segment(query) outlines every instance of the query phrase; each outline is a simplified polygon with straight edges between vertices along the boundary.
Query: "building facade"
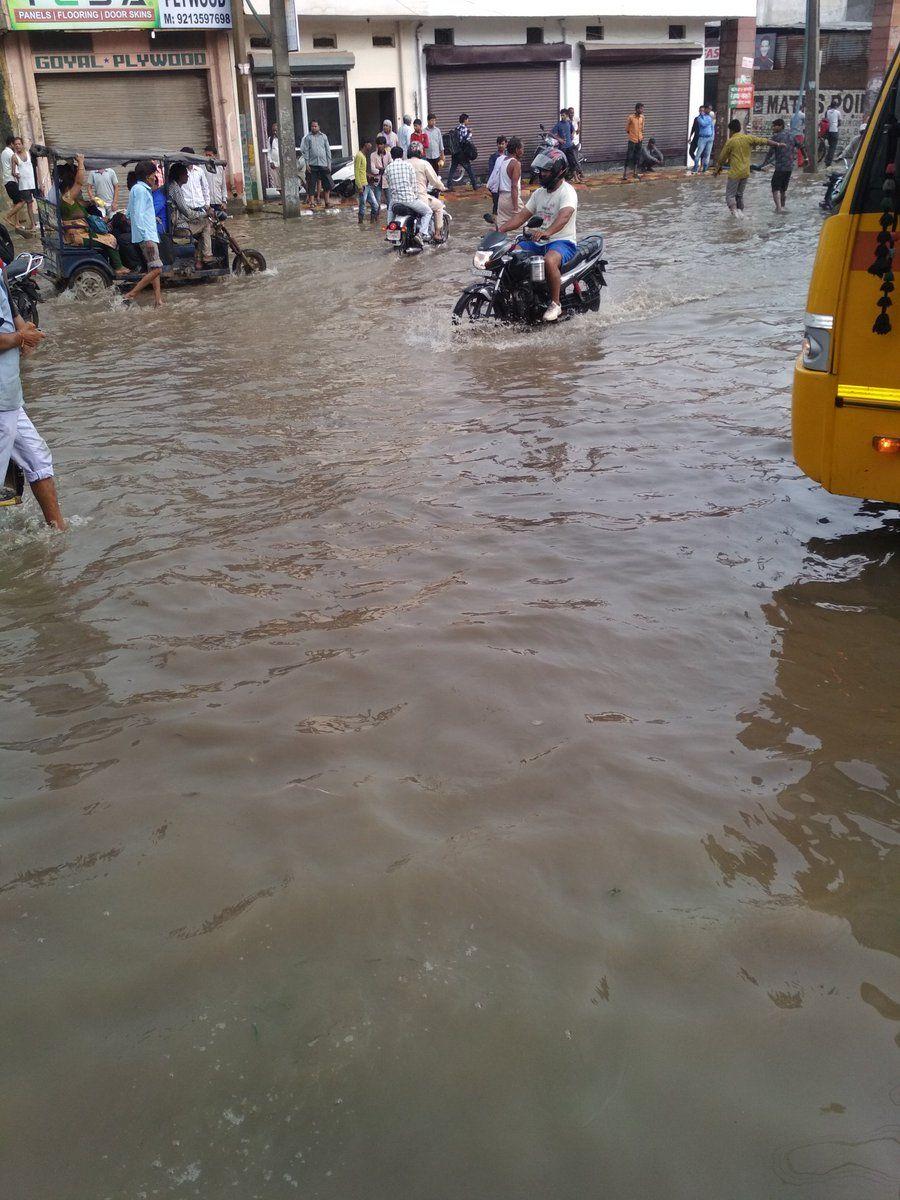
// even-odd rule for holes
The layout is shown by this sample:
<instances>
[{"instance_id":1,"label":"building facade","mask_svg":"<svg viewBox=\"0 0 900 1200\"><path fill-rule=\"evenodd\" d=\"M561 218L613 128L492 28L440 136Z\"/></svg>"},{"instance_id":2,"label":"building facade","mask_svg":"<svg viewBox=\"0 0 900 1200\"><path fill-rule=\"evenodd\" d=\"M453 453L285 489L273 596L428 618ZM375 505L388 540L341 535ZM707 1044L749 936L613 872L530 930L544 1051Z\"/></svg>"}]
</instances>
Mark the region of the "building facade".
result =
<instances>
[{"instance_id":1,"label":"building facade","mask_svg":"<svg viewBox=\"0 0 900 1200\"><path fill-rule=\"evenodd\" d=\"M187 144L199 151L211 144L229 163L234 194L243 195L244 185L229 0L150 0L143 6L112 0L103 6L80 0L61 4L5 0L2 57L7 116L11 128L30 142L91 151L176 150Z\"/></svg>"},{"instance_id":2,"label":"building facade","mask_svg":"<svg viewBox=\"0 0 900 1200\"><path fill-rule=\"evenodd\" d=\"M759 0L754 21L718 22L706 28L707 100L720 106L731 82L753 82L752 126L758 131L768 131L774 118L790 116L803 86L805 0ZM822 0L820 18L819 117L831 103L839 106L843 114L843 125L849 136L863 120L883 76L884 69L900 39L900 0ZM719 68L723 39L733 51L736 42L740 42L740 55L719 88Z\"/></svg>"},{"instance_id":3,"label":"building facade","mask_svg":"<svg viewBox=\"0 0 900 1200\"><path fill-rule=\"evenodd\" d=\"M690 123L704 95L704 25L712 18L702 0L683 3L675 17L660 0L566 0L563 12L548 18L545 0L492 0L489 16L473 15L478 8L441 0L306 0L299 19L300 50L291 56L297 142L314 116L328 134L335 154L352 154L362 138L375 136L385 118L397 123L404 113L424 118L434 110L444 131L456 123L461 111L469 112L481 155L474 166L483 168L498 134L522 136L528 151L538 144L541 123L550 128L561 106L574 106L582 123L582 147L590 163L598 165L622 160L625 120L637 100L646 105L646 131L673 161L685 162ZM259 19L247 16L258 128L269 130L275 118L271 52L267 45L268 13L254 3ZM727 0L725 16L754 13L754 0Z\"/></svg>"}]
</instances>

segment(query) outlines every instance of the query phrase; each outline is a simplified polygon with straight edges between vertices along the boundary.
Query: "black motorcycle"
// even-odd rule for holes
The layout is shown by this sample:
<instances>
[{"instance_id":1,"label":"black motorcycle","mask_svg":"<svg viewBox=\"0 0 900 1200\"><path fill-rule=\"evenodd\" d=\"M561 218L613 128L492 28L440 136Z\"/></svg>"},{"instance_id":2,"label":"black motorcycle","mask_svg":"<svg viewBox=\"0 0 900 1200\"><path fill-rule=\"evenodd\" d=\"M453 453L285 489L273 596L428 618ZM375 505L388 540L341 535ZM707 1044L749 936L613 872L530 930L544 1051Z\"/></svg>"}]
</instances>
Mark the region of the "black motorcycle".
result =
<instances>
[{"instance_id":1,"label":"black motorcycle","mask_svg":"<svg viewBox=\"0 0 900 1200\"><path fill-rule=\"evenodd\" d=\"M580 146L573 146L564 150L568 163L568 167L565 177L568 182L583 182L586 159L582 153ZM543 150L560 148L556 139L547 132L544 125L539 124L538 153ZM537 181L537 172L532 163L529 174L529 184L534 185Z\"/></svg>"},{"instance_id":2,"label":"black motorcycle","mask_svg":"<svg viewBox=\"0 0 900 1200\"><path fill-rule=\"evenodd\" d=\"M40 292L35 279L44 262L43 255L35 255L25 252L15 255L13 243L7 228L0 223L0 269L4 269L11 299L19 315L27 322L39 323L38 305L40 298Z\"/></svg>"},{"instance_id":3,"label":"black motorcycle","mask_svg":"<svg viewBox=\"0 0 900 1200\"><path fill-rule=\"evenodd\" d=\"M845 177L846 172L830 172L823 186L825 190L823 198L819 203L820 209L827 214L830 214L833 210L836 198L836 194Z\"/></svg>"},{"instance_id":4,"label":"black motorcycle","mask_svg":"<svg viewBox=\"0 0 900 1200\"><path fill-rule=\"evenodd\" d=\"M472 322L493 318L501 322L530 325L540 323L550 302L545 259L522 246L519 239L497 230L485 235L474 255L473 266L483 277L463 292L453 309L453 323L458 324L465 318ZM563 265L560 298L563 319L579 313L596 312L599 308L607 263L603 258L604 238L595 232L578 241L576 255ZM543 223L540 217L533 217L524 229L535 229Z\"/></svg>"},{"instance_id":5,"label":"black motorcycle","mask_svg":"<svg viewBox=\"0 0 900 1200\"><path fill-rule=\"evenodd\" d=\"M14 462L10 460L4 480L0 484L0 510L7 507L17 506L22 503L25 484L25 478L22 469Z\"/></svg>"},{"instance_id":6,"label":"black motorcycle","mask_svg":"<svg viewBox=\"0 0 900 1200\"><path fill-rule=\"evenodd\" d=\"M386 227L386 240L392 248L397 250L401 256L421 253L426 243L433 245L443 245L449 241L453 215L445 208L444 212L443 237L439 241L435 238L433 221L431 237L423 238L418 232L419 214L402 203L397 203L392 206L391 218ZM441 193L435 188L428 188L429 196L438 197Z\"/></svg>"},{"instance_id":7,"label":"black motorcycle","mask_svg":"<svg viewBox=\"0 0 900 1200\"><path fill-rule=\"evenodd\" d=\"M36 282L36 277L43 264L43 256L22 252L14 258L5 269L11 298L20 316L27 322L32 322L37 326L39 322L38 304L41 298L40 291Z\"/></svg>"}]
</instances>

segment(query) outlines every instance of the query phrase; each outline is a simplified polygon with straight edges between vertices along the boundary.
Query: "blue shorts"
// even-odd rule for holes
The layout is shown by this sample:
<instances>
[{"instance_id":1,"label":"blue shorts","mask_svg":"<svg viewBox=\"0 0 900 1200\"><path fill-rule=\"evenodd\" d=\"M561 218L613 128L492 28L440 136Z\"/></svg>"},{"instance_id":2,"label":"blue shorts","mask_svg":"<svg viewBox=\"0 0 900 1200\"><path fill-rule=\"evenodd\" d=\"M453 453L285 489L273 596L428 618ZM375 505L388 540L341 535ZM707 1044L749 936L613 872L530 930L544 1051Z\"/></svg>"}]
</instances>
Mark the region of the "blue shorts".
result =
<instances>
[{"instance_id":1,"label":"blue shorts","mask_svg":"<svg viewBox=\"0 0 900 1200\"><path fill-rule=\"evenodd\" d=\"M577 246L574 242L567 240L556 240L549 242L535 242L524 240L519 243L520 247L534 254L544 256L549 250L553 250L560 254L562 266L577 254Z\"/></svg>"}]
</instances>

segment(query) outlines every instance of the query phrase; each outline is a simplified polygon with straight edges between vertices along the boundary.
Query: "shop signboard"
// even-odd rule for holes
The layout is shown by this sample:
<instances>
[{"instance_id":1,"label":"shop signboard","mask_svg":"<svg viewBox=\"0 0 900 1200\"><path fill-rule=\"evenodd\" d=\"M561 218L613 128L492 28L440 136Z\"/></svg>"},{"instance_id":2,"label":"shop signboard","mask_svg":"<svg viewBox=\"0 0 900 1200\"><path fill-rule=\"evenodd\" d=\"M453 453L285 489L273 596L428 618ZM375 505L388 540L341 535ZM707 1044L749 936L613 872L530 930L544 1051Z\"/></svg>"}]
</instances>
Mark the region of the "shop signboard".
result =
<instances>
[{"instance_id":1,"label":"shop signboard","mask_svg":"<svg viewBox=\"0 0 900 1200\"><path fill-rule=\"evenodd\" d=\"M155 52L136 52L104 54L96 53L60 54L46 53L32 55L33 70L37 74L78 74L86 72L176 70L186 70L207 69L209 65L207 53L199 50L181 51L175 49Z\"/></svg>"},{"instance_id":2,"label":"shop signboard","mask_svg":"<svg viewBox=\"0 0 900 1200\"><path fill-rule=\"evenodd\" d=\"M10 28L14 30L53 30L166 29L230 29L232 25L231 0L23 0L7 0Z\"/></svg>"},{"instance_id":3,"label":"shop signboard","mask_svg":"<svg viewBox=\"0 0 900 1200\"><path fill-rule=\"evenodd\" d=\"M866 93L864 89L832 90L820 88L818 98L818 116L822 116L829 105L834 104L839 107L845 122L861 121L866 114ZM754 116L763 118L763 122L767 127L775 117L781 117L787 120L793 112L798 99L798 91L772 90L759 90L755 92L754 105Z\"/></svg>"},{"instance_id":4,"label":"shop signboard","mask_svg":"<svg viewBox=\"0 0 900 1200\"><path fill-rule=\"evenodd\" d=\"M754 101L754 87L752 83L739 83L730 85L729 90L729 108L737 110L744 109L752 109Z\"/></svg>"}]
</instances>

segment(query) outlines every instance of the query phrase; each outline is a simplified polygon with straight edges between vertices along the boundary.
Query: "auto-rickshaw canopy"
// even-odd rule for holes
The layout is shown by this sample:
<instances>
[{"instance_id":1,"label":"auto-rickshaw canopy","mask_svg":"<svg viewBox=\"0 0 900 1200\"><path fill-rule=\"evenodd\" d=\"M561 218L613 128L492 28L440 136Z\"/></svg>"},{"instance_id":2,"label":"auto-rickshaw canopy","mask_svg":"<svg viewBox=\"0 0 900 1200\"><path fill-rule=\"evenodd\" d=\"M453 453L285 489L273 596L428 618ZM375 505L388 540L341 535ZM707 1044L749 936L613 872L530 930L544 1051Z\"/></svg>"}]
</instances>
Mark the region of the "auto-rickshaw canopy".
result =
<instances>
[{"instance_id":1,"label":"auto-rickshaw canopy","mask_svg":"<svg viewBox=\"0 0 900 1200\"><path fill-rule=\"evenodd\" d=\"M112 151L94 151L89 149L54 146L35 144L30 148L36 157L44 157L49 160L58 159L70 160L80 154L87 160L124 165L146 159L167 162L182 161L193 164L207 165L211 162L225 167L226 161L220 158L203 155L183 153L177 150L152 149Z\"/></svg>"}]
</instances>

